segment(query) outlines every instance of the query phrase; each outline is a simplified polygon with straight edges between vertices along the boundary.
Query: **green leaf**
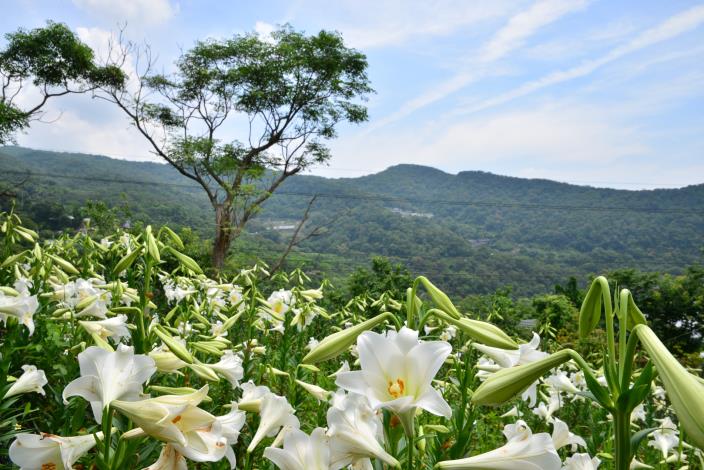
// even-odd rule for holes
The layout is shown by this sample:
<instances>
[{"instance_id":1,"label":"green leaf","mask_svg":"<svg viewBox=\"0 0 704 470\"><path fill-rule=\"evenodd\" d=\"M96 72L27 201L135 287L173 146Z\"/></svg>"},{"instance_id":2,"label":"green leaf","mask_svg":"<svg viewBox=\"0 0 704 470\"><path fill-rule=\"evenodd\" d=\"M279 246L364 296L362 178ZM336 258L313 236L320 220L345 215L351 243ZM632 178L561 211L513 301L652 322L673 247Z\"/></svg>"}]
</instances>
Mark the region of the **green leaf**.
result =
<instances>
[{"instance_id":1,"label":"green leaf","mask_svg":"<svg viewBox=\"0 0 704 470\"><path fill-rule=\"evenodd\" d=\"M659 429L657 426L653 428L649 428L643 429L637 432L631 436L631 451L634 456L636 454L641 443L649 434Z\"/></svg>"}]
</instances>

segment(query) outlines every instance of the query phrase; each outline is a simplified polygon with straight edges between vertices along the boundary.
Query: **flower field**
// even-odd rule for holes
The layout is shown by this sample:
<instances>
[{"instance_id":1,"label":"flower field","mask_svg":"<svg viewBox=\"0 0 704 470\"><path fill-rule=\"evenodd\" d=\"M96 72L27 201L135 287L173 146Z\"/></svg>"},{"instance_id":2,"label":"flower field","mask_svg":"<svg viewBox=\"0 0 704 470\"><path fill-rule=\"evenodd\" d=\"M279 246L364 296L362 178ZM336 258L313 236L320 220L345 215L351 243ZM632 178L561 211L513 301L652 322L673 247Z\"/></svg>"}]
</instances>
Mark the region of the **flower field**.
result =
<instances>
[{"instance_id":1,"label":"flower field","mask_svg":"<svg viewBox=\"0 0 704 470\"><path fill-rule=\"evenodd\" d=\"M40 469L272 469L295 470L408 468L413 469L552 469L704 468L704 383L696 371L686 369L662 344L627 289L612 293L605 278L595 279L580 311L579 334L586 341L560 345L533 333L519 339L458 309L440 287L421 276L409 287L405 298L359 296L334 311L326 301L327 282L315 286L302 270L270 277L265 265L254 266L228 278L209 278L187 254L178 236L166 227L119 233L98 241L83 233L42 241L14 213L0 214L0 431L2 468Z\"/></svg>"}]
</instances>

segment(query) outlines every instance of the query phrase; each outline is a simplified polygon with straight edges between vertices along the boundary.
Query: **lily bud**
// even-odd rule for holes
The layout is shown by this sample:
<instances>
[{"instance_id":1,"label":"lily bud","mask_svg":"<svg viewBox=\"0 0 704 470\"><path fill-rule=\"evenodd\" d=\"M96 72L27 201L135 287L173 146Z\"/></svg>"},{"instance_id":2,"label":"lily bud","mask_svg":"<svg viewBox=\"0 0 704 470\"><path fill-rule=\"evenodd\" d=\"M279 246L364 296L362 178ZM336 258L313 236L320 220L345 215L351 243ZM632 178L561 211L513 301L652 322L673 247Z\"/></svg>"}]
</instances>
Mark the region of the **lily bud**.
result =
<instances>
[{"instance_id":1,"label":"lily bud","mask_svg":"<svg viewBox=\"0 0 704 470\"><path fill-rule=\"evenodd\" d=\"M627 308L628 310L628 328L633 329L636 325L643 324L647 324L647 320L642 312L637 306L630 291L623 289L621 293L628 296Z\"/></svg>"},{"instance_id":2,"label":"lily bud","mask_svg":"<svg viewBox=\"0 0 704 470\"><path fill-rule=\"evenodd\" d=\"M23 252L8 257L1 263L0 264L0 268L4 268L11 265L15 265L15 263L27 253L27 251L23 251Z\"/></svg>"},{"instance_id":3,"label":"lily bud","mask_svg":"<svg viewBox=\"0 0 704 470\"><path fill-rule=\"evenodd\" d=\"M162 232L166 233L166 234L174 243L176 245L178 249L184 249L184 245L183 242L179 236L172 230L168 227L166 226L162 226L159 231L159 235Z\"/></svg>"},{"instance_id":4,"label":"lily bud","mask_svg":"<svg viewBox=\"0 0 704 470\"><path fill-rule=\"evenodd\" d=\"M147 250L149 254L155 261L160 262L160 255L159 250L150 225L148 225L145 230L145 239L147 247Z\"/></svg>"},{"instance_id":5,"label":"lily bud","mask_svg":"<svg viewBox=\"0 0 704 470\"><path fill-rule=\"evenodd\" d=\"M421 283L425 288L433 301L441 310L456 319L460 319L461 315L448 296L433 284L424 276L419 276L416 281Z\"/></svg>"},{"instance_id":6,"label":"lily bud","mask_svg":"<svg viewBox=\"0 0 704 470\"><path fill-rule=\"evenodd\" d=\"M489 376L475 391L471 399L473 403L484 405L498 405L504 403L525 390L532 384L550 370L570 360L573 351L566 349L557 352L544 359L527 364L509 368L502 369Z\"/></svg>"},{"instance_id":7,"label":"lily bud","mask_svg":"<svg viewBox=\"0 0 704 470\"><path fill-rule=\"evenodd\" d=\"M8 296L18 297L20 295L18 291L10 287L2 286L0 286L0 293L4 294Z\"/></svg>"},{"instance_id":8,"label":"lily bud","mask_svg":"<svg viewBox=\"0 0 704 470\"><path fill-rule=\"evenodd\" d=\"M296 383L304 389L316 399L322 402L326 401L332 392L324 389L316 385L301 381L302 380L295 380Z\"/></svg>"},{"instance_id":9,"label":"lily bud","mask_svg":"<svg viewBox=\"0 0 704 470\"><path fill-rule=\"evenodd\" d=\"M171 387L151 385L148 390L161 394L172 395L187 395L198 392L198 390L193 388L187 387ZM212 399L207 396L203 400L203 402L212 402Z\"/></svg>"},{"instance_id":10,"label":"lily bud","mask_svg":"<svg viewBox=\"0 0 704 470\"><path fill-rule=\"evenodd\" d=\"M193 364L194 359L190 352L186 348L186 347L169 334L158 324L153 330L155 334L159 337L168 348L173 353L180 359L189 364Z\"/></svg>"},{"instance_id":11,"label":"lily bud","mask_svg":"<svg viewBox=\"0 0 704 470\"><path fill-rule=\"evenodd\" d=\"M607 311L608 316L612 314L611 301L611 297L607 279L602 276L598 276L593 282L588 292L585 297L580 310L579 321L579 335L581 339L585 339L598 324L601 318L602 303Z\"/></svg>"},{"instance_id":12,"label":"lily bud","mask_svg":"<svg viewBox=\"0 0 704 470\"><path fill-rule=\"evenodd\" d=\"M219 378L213 369L204 364L194 363L187 366L200 377L204 379L209 381L218 382Z\"/></svg>"},{"instance_id":13,"label":"lily bud","mask_svg":"<svg viewBox=\"0 0 704 470\"><path fill-rule=\"evenodd\" d=\"M327 360L337 356L347 350L356 340L359 335L365 331L369 330L382 323L393 316L393 313L386 312L356 325L341 331L331 334L325 338L303 358L302 362L310 364Z\"/></svg>"},{"instance_id":14,"label":"lily bud","mask_svg":"<svg viewBox=\"0 0 704 470\"><path fill-rule=\"evenodd\" d=\"M322 290L320 289L310 289L306 290L303 290L298 293L306 300L309 301L313 301L318 300L323 298Z\"/></svg>"},{"instance_id":15,"label":"lily bud","mask_svg":"<svg viewBox=\"0 0 704 470\"><path fill-rule=\"evenodd\" d=\"M174 372L188 365L187 363L178 358L176 355L169 351L152 351L147 355L154 360L158 371L168 373Z\"/></svg>"},{"instance_id":16,"label":"lily bud","mask_svg":"<svg viewBox=\"0 0 704 470\"><path fill-rule=\"evenodd\" d=\"M76 311L79 312L92 306L98 298L100 296L96 294L85 298L78 303L75 308Z\"/></svg>"},{"instance_id":17,"label":"lily bud","mask_svg":"<svg viewBox=\"0 0 704 470\"><path fill-rule=\"evenodd\" d=\"M502 330L491 323L465 318L456 319L436 309L431 310L433 315L459 328L474 340L488 346L504 349L518 349L519 345Z\"/></svg>"},{"instance_id":18,"label":"lily bud","mask_svg":"<svg viewBox=\"0 0 704 470\"><path fill-rule=\"evenodd\" d=\"M704 387L695 376L687 371L668 350L651 329L644 325L637 325L634 329L632 334L636 334L644 348L648 353L656 368L663 382L665 389L680 422L688 437L694 445L704 449Z\"/></svg>"},{"instance_id":19,"label":"lily bud","mask_svg":"<svg viewBox=\"0 0 704 470\"><path fill-rule=\"evenodd\" d=\"M242 411L250 412L259 413L261 405L261 398L253 400L241 401L237 404L237 408Z\"/></svg>"},{"instance_id":20,"label":"lily bud","mask_svg":"<svg viewBox=\"0 0 704 470\"><path fill-rule=\"evenodd\" d=\"M203 272L199 265L190 257L186 255L179 252L173 248L167 247L169 252L178 259L178 260L184 267L197 274L203 274Z\"/></svg>"},{"instance_id":21,"label":"lily bud","mask_svg":"<svg viewBox=\"0 0 704 470\"><path fill-rule=\"evenodd\" d=\"M124 256L115 266L113 270L113 274L118 274L124 271L130 267L135 261L142 251L142 247L141 246Z\"/></svg>"},{"instance_id":22,"label":"lily bud","mask_svg":"<svg viewBox=\"0 0 704 470\"><path fill-rule=\"evenodd\" d=\"M46 255L51 259L58 265L62 268L61 269L70 274L76 275L80 274L78 270L71 263L64 259L58 256L51 254Z\"/></svg>"}]
</instances>

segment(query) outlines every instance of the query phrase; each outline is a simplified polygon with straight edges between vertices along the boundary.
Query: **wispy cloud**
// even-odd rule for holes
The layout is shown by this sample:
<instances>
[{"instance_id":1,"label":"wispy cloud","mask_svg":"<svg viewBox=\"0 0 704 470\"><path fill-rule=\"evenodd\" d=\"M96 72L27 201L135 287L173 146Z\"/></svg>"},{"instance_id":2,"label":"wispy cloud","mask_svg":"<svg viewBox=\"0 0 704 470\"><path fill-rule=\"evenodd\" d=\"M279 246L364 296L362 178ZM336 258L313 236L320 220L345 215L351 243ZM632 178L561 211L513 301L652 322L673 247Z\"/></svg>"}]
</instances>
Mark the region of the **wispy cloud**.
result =
<instances>
[{"instance_id":1,"label":"wispy cloud","mask_svg":"<svg viewBox=\"0 0 704 470\"><path fill-rule=\"evenodd\" d=\"M180 7L177 3L173 3L169 0L73 0L73 3L78 7L111 24L126 22L131 25L146 26L160 25L166 22L179 12Z\"/></svg>"},{"instance_id":2,"label":"wispy cloud","mask_svg":"<svg viewBox=\"0 0 704 470\"><path fill-rule=\"evenodd\" d=\"M522 46L527 39L543 27L556 21L567 14L583 9L588 5L589 0L543 0L535 3L529 8L511 17L505 26L499 30L483 48L479 58L480 63L490 63L503 57L512 51Z\"/></svg>"},{"instance_id":3,"label":"wispy cloud","mask_svg":"<svg viewBox=\"0 0 704 470\"><path fill-rule=\"evenodd\" d=\"M327 23L344 34L346 41L356 48L365 49L404 46L410 41L425 37L448 36L460 29L480 24L486 21L502 17L515 6L516 0L493 0L489 2L477 2L462 0L415 1L403 0L392 0L381 2L377 0L344 0L335 2L338 15L326 18ZM329 0L305 2L307 15L311 6L318 5L320 10L329 11ZM289 13L295 17L299 14Z\"/></svg>"},{"instance_id":4,"label":"wispy cloud","mask_svg":"<svg viewBox=\"0 0 704 470\"><path fill-rule=\"evenodd\" d=\"M500 105L535 92L550 86L589 75L598 69L627 55L653 45L673 38L698 28L704 21L704 4L681 12L669 18L656 26L641 33L626 43L613 49L606 54L598 58L585 61L579 65L568 69L551 73L539 79L528 82L512 90L481 102L466 109L458 110L457 114L464 114L476 112Z\"/></svg>"},{"instance_id":5,"label":"wispy cloud","mask_svg":"<svg viewBox=\"0 0 704 470\"><path fill-rule=\"evenodd\" d=\"M529 8L510 17L507 22L482 48L477 60L471 61L471 66L465 68L447 80L435 85L429 90L406 102L395 112L375 122L368 128L369 132L397 121L462 89L484 76L488 65L504 57L524 44L527 39L536 33L542 28L558 20L568 14L585 8L589 0L540 0L532 4Z\"/></svg>"}]
</instances>

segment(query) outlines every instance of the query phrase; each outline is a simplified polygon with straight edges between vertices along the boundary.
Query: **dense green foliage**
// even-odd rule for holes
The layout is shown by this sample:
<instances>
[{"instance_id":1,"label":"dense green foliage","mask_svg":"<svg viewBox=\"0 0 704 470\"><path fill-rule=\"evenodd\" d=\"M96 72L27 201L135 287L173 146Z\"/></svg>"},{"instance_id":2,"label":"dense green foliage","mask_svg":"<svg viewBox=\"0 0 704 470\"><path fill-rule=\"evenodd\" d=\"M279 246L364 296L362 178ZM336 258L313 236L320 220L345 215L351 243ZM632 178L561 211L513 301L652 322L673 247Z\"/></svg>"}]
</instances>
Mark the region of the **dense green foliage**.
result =
<instances>
[{"instance_id":1,"label":"dense green foliage","mask_svg":"<svg viewBox=\"0 0 704 470\"><path fill-rule=\"evenodd\" d=\"M386 468L378 460L392 461L408 470L455 467L446 461L498 450L510 464L525 456L544 470L579 469L571 458L598 456L606 468L627 469L631 456L647 463L703 464L701 435L692 433L704 424L702 407L681 407L680 395L701 389L698 376L684 370L668 352L647 347L617 356L637 378L615 408L603 395L614 394L615 379L597 359L614 333L609 313L602 318L600 305L592 329L578 336L576 325L593 309L574 306L572 298L589 298L600 282L599 278L586 294L571 282L558 293L514 300L509 289L469 297L456 304L425 277L413 279L404 267L376 257L370 269L359 269L338 289L310 279L299 269L270 276L262 265L232 273L232 278L207 278L195 261L182 253L193 251L192 231L182 229L183 239L166 227L118 230L100 239L120 214L91 203L85 210L99 226L84 225L84 230L43 241L14 214L0 214L0 457L3 469L13 463L24 468L59 468L59 460L101 470L139 469L171 454L175 463L159 468L274 469L271 447L278 429L307 436L322 432L331 440L357 436L351 459L377 459L374 469ZM701 303L701 269L690 269L685 277L661 277L622 272L620 280L647 293L671 285L690 315ZM522 395L512 380L493 392L486 392L504 373L523 378L527 370L534 390ZM369 356L389 373L380 382L361 378L370 368ZM628 319L632 335L647 322L616 307L620 326ZM422 382L439 401L423 401L427 393L411 395L404 385ZM356 388L361 383L369 393L348 404L343 389ZM418 404L408 409L390 408L400 394ZM516 425L524 431L504 445L500 429L510 432ZM306 464L292 468L329 470L339 468L322 460L314 467ZM377 413L364 401L388 393ZM700 351L679 361L701 368ZM71 441L61 439L86 439L87 445L68 454ZM333 408L343 406L353 414L338 420ZM624 425L634 440L614 440ZM403 334L407 355L394 343ZM363 332L358 327L387 331L385 335ZM659 373L656 377L646 359L654 361ZM370 450L368 436L383 453ZM352 372L339 371L343 359ZM371 424L384 432L369 432ZM521 320L536 321L528 327Z\"/></svg>"},{"instance_id":2,"label":"dense green foliage","mask_svg":"<svg viewBox=\"0 0 704 470\"><path fill-rule=\"evenodd\" d=\"M542 180L526 180L470 171L452 175L430 168L404 165L362 178L330 179L299 174L286 181L252 222L246 235L231 249L230 267L247 265L260 257L273 262L290 236L290 231L272 229L278 225L294 225L303 214L311 194L320 193L311 213L310 225L323 224L339 216L323 235L304 241L289 258L294 265L303 264L311 273L325 273L334 280L341 279L379 254L408 267L411 273L426 273L441 281L451 293L464 296L475 293L489 293L511 284L515 296L552 291L552 286L573 276L582 280L593 274L628 268L649 272L683 273L687 266L700 262L704 224L704 185L669 190L629 191L583 187ZM61 176L51 178L32 176L22 187L18 210L40 227L56 230L61 226L80 225L81 209L89 199L105 201L112 206L128 206L133 224L139 221L193 228L194 234L206 240L212 238L211 208L199 189L168 166L151 163L138 163L88 156L37 151L7 146L0 151L0 171L10 171L5 178L20 178L23 171ZM394 212L393 209L433 214L432 219ZM152 185L131 184L125 181L150 181ZM65 220L68 215L75 217L72 223Z\"/></svg>"},{"instance_id":3,"label":"dense green foliage","mask_svg":"<svg viewBox=\"0 0 704 470\"><path fill-rule=\"evenodd\" d=\"M0 144L11 142L17 132L29 126L30 121L37 118L42 108L49 99L71 93L81 93L99 86L109 86L119 90L123 85L125 75L117 67L111 66L104 67L96 64L93 50L85 44L65 25L60 23L48 22L46 26L27 31L22 29L5 35L6 42L0 50ZM29 106L27 96L33 95L34 103ZM33 89L33 93L27 94L25 89Z\"/></svg>"},{"instance_id":4,"label":"dense green foliage","mask_svg":"<svg viewBox=\"0 0 704 470\"><path fill-rule=\"evenodd\" d=\"M312 165L325 163L331 157L326 141L335 137L338 125L345 122L358 123L367 120L367 108L359 103L372 91L366 71L368 61L362 52L346 47L340 33L323 31L309 36L283 26L266 37L255 34L238 34L230 39L200 41L179 56L172 74L154 74L154 65L151 61L138 72L140 85L132 88L108 86L100 88L99 96L117 105L144 138L154 153L200 187L205 193L215 213L215 233L212 249L212 265L217 271L222 269L232 241L240 237L250 221L259 211L261 206L285 180ZM124 66L131 51L128 47L115 62L115 66ZM232 126L239 128L239 139L232 137Z\"/></svg>"}]
</instances>

